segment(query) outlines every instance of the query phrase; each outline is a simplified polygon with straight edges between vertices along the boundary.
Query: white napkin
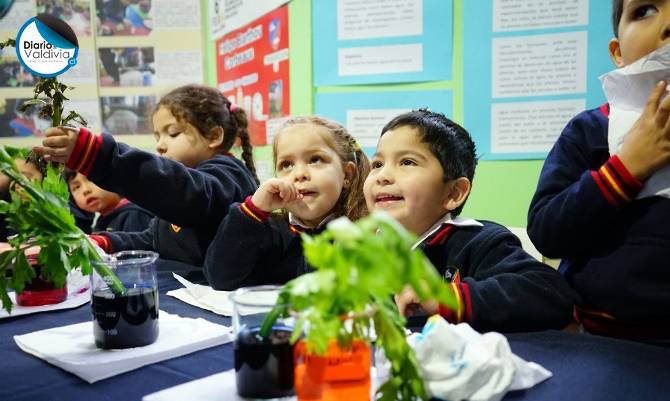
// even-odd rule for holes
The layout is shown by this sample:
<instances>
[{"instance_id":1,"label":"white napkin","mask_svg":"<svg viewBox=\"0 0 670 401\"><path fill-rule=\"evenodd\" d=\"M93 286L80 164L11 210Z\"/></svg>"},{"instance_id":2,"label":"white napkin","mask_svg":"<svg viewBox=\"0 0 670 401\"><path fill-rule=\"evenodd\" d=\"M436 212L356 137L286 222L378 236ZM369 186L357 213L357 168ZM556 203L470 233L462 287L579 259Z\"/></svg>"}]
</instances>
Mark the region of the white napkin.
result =
<instances>
[{"instance_id":1,"label":"white napkin","mask_svg":"<svg viewBox=\"0 0 670 401\"><path fill-rule=\"evenodd\" d=\"M182 301L197 307L208 310L221 315L228 316L232 316L233 312L233 303L230 297L233 292L227 291L218 291L209 286L192 283L173 272L173 276L186 288L168 291L167 295L174 297ZM261 292L255 292L255 297L254 302L266 304L274 304L278 295L275 291ZM240 314L244 315L263 312L267 312L267 308L241 307Z\"/></svg>"},{"instance_id":2,"label":"white napkin","mask_svg":"<svg viewBox=\"0 0 670 401\"><path fill-rule=\"evenodd\" d=\"M75 308L87 303L90 301L90 282L88 277L82 275L80 271L77 269L69 272L67 279L68 294L65 301L56 304L37 306L22 306L16 304L16 295L13 291L8 294L13 304L11 314L0 307L0 319L41 312Z\"/></svg>"},{"instance_id":3,"label":"white napkin","mask_svg":"<svg viewBox=\"0 0 670 401\"><path fill-rule=\"evenodd\" d=\"M142 401L180 401L184 400L195 401L242 401L248 399L240 397L237 393L234 368L227 371L189 382L146 395L142 399ZM371 399L374 399L374 393L377 387L375 368L371 368ZM294 401L296 396L279 398L276 400Z\"/></svg>"},{"instance_id":4,"label":"white napkin","mask_svg":"<svg viewBox=\"0 0 670 401\"><path fill-rule=\"evenodd\" d=\"M159 316L159 336L155 343L142 347L117 350L103 350L96 347L94 342L92 322L88 322L44 330L22 335L14 336L14 340L22 350L74 374L91 383L156 362L169 359L232 341L233 337L230 328L201 319L186 318L166 313L161 310Z\"/></svg>"},{"instance_id":5,"label":"white napkin","mask_svg":"<svg viewBox=\"0 0 670 401\"><path fill-rule=\"evenodd\" d=\"M651 53L645 57L625 67L610 72L600 77L605 94L610 106L608 133L609 154L615 154L619 152L625 136L640 116L645 107L648 98L656 84L662 80L670 83L670 46L665 46ZM637 197L639 199L656 195L670 197L670 166L666 166L656 172L646 181L643 189Z\"/></svg>"},{"instance_id":6,"label":"white napkin","mask_svg":"<svg viewBox=\"0 0 670 401\"><path fill-rule=\"evenodd\" d=\"M452 401L468 400L473 401L498 401L509 391L526 389L551 377L552 373L536 363L525 361L512 353L506 338L502 334L494 332L480 334L465 323L452 325L436 314L428 320L421 334L416 333L408 337L408 341L415 351L428 392L434 397ZM378 349L375 356L379 382L384 383L388 377L390 365L382 350Z\"/></svg>"}]
</instances>

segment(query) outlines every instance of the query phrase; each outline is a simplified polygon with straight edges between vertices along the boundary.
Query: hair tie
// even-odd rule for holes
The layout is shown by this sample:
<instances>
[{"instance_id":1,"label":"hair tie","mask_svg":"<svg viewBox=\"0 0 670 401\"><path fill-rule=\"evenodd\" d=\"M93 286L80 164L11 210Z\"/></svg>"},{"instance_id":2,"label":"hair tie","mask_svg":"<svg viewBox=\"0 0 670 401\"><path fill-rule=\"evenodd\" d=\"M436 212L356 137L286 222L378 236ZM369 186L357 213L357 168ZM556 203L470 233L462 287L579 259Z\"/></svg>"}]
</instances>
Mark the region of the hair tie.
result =
<instances>
[{"instance_id":1,"label":"hair tie","mask_svg":"<svg viewBox=\"0 0 670 401\"><path fill-rule=\"evenodd\" d=\"M229 104L229 110L232 114L238 107L235 103L231 102Z\"/></svg>"}]
</instances>

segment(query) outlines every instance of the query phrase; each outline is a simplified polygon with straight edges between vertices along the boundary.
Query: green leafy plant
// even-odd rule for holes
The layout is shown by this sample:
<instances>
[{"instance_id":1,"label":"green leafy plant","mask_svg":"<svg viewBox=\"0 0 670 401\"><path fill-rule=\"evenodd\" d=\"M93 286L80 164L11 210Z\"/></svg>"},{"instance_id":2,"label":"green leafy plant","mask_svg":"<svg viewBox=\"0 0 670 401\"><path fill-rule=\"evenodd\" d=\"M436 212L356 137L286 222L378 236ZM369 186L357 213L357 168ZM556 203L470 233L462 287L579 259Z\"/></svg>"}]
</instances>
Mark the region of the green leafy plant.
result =
<instances>
[{"instance_id":1,"label":"green leafy plant","mask_svg":"<svg viewBox=\"0 0 670 401\"><path fill-rule=\"evenodd\" d=\"M91 261L98 261L102 260L86 235L76 226L74 218L70 212L68 202L69 192L58 168L48 165L46 175L41 183L29 180L18 171L13 158L25 156L23 152L15 149L8 151L4 146L0 146L0 171L8 176L21 190L11 192L11 202L0 201L0 211L10 227L19 233L8 240L12 249L0 253L0 297L4 309L11 312L12 304L6 289L10 286L18 293L22 292L26 284L36 277L35 271L28 261L24 251L33 246L39 246L40 250L37 259L41 267L41 277L54 282L59 288L64 286L67 274L74 267L81 267L83 274L91 273ZM94 267L115 293L123 293L124 289L123 285L108 266L98 263ZM11 278L6 277L9 268L13 268Z\"/></svg>"},{"instance_id":2,"label":"green leafy plant","mask_svg":"<svg viewBox=\"0 0 670 401\"><path fill-rule=\"evenodd\" d=\"M46 175L41 183L30 181L20 173L14 162L15 157L27 158L27 152L0 146L0 171L6 175L21 188L20 194L14 191L11 195L11 202L0 201L0 214L4 214L9 227L19 233L8 241L12 248L0 254L0 298L4 309L11 312L12 304L7 290L10 286L18 293L22 292L26 284L36 277L35 269L29 264L24 251L33 246L39 246L40 250L37 259L41 267L40 273L42 277L53 282L58 287L64 287L67 274L73 267L80 266L84 275L91 272L91 261L101 261L100 257L83 232L76 226L75 221L69 210L68 200L69 196L67 185L61 178L61 169L48 164ZM75 121L86 126L86 122L76 111L71 111L63 118L64 103L68 98L64 95L65 91L73 88L58 81L56 77L37 77L33 99L22 104L21 112L35 106L40 106L40 116L50 119L53 126L60 126ZM124 290L123 285L108 266L97 262L94 267L115 293L121 294ZM0 43L0 49L17 44L12 38ZM11 278L8 278L7 271L13 269Z\"/></svg>"},{"instance_id":3,"label":"green leafy plant","mask_svg":"<svg viewBox=\"0 0 670 401\"><path fill-rule=\"evenodd\" d=\"M416 357L405 339L404 318L400 316L393 300L393 295L398 293L407 285L411 286L421 300L433 299L449 307L456 307L456 299L450 287L446 285L423 252L410 250L416 238L386 213L375 213L354 223L345 218L332 221L321 235L314 237L303 235L303 245L306 258L316 271L301 276L287 283L280 292L276 305L263 323L260 334L267 337L274 322L280 316L296 315L296 324L290 342L294 342L304 336L308 351L324 355L330 340L336 340L340 346L346 348L356 339L370 341L371 326L375 328L377 346L381 346L391 364L390 379L380 387L381 400L403 400L428 399Z\"/></svg>"}]
</instances>

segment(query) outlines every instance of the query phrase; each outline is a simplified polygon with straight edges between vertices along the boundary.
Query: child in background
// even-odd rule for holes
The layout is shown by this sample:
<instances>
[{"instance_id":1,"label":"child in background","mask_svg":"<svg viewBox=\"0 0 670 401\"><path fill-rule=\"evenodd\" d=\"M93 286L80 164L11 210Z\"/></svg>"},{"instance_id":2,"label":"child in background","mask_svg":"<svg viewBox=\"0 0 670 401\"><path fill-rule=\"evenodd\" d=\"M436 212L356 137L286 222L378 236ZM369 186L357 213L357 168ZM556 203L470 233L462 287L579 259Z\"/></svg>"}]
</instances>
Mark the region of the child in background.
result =
<instances>
[{"instance_id":1,"label":"child in background","mask_svg":"<svg viewBox=\"0 0 670 401\"><path fill-rule=\"evenodd\" d=\"M162 98L152 116L158 155L136 149L115 141L112 136L105 134L98 136L85 129L51 128L46 131L43 146L35 149L53 160L66 163L67 168L80 172L103 189L117 193L153 213L156 217L146 231L133 233L115 232L91 236L107 253L132 249L158 251L160 257L202 267L205 252L232 203L241 201L257 187L245 112L232 104L216 89L198 85L188 85L173 90ZM228 152L239 137L241 142L243 163Z\"/></svg>"},{"instance_id":2,"label":"child in background","mask_svg":"<svg viewBox=\"0 0 670 401\"><path fill-rule=\"evenodd\" d=\"M669 123L670 96L666 96L667 82L659 82L650 95L645 110L627 134L618 154L610 154L608 146L608 104L580 113L568 123L545 160L536 192L531 202L528 218L528 234L539 251L548 257L562 258L559 270L581 296L575 308L575 316L587 332L650 342L670 340L670 223L670 199L660 196L635 199L647 178L670 162L670 127ZM669 43L670 0L643 2L632 0L613 0L613 25L615 37L609 44L611 58L617 67L624 67Z\"/></svg>"},{"instance_id":3,"label":"child in background","mask_svg":"<svg viewBox=\"0 0 670 401\"><path fill-rule=\"evenodd\" d=\"M115 193L103 190L80 173L73 171L66 171L64 175L68 185L72 198L79 209L89 213L99 213L92 226L92 232L134 232L143 231L148 228L153 217L152 214Z\"/></svg>"},{"instance_id":4,"label":"child in background","mask_svg":"<svg viewBox=\"0 0 670 401\"><path fill-rule=\"evenodd\" d=\"M277 176L262 184L256 192L242 203L234 205L220 227L216 237L208 250L204 268L205 275L212 288L230 290L245 286L285 282L309 270L303 255L300 232L315 234L324 230L327 223L333 219L344 215L353 221L367 214L362 194L363 181L369 170L368 159L346 129L337 123L317 116L294 118L286 122L278 131L273 143L273 157ZM283 209L288 212L288 216L271 216L272 211Z\"/></svg>"},{"instance_id":5,"label":"child in background","mask_svg":"<svg viewBox=\"0 0 670 401\"><path fill-rule=\"evenodd\" d=\"M13 159L20 173L30 180L41 182L46 175L46 161L31 151L26 159L18 157ZM7 175L0 174L0 199L11 203L11 196L10 191L16 190L21 191L21 188L16 186ZM8 237L17 233L8 228L4 215L0 215L0 241L6 242Z\"/></svg>"},{"instance_id":6,"label":"child in background","mask_svg":"<svg viewBox=\"0 0 670 401\"><path fill-rule=\"evenodd\" d=\"M430 301L420 305L427 314L439 313L452 323L467 322L478 331L525 331L564 327L570 322L574 299L573 291L556 271L533 258L522 249L519 239L504 227L495 223L464 218L459 215L469 194L477 160L473 141L466 131L443 115L425 110L417 110L396 117L383 128L364 188L366 203L370 211L382 210L387 212L420 238L415 247L422 249L443 277L450 282L458 300L458 307L454 312ZM419 306L415 293L407 290L395 298L402 315L411 316Z\"/></svg>"}]
</instances>

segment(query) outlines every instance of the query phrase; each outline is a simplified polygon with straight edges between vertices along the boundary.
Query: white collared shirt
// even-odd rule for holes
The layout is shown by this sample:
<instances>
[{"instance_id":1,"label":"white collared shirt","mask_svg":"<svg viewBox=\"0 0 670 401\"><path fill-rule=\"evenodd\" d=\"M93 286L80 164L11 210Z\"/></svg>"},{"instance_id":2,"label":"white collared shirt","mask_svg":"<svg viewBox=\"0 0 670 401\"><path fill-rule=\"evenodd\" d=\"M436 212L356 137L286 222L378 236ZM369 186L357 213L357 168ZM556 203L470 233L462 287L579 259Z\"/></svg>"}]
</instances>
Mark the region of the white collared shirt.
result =
<instances>
[{"instance_id":1,"label":"white collared shirt","mask_svg":"<svg viewBox=\"0 0 670 401\"><path fill-rule=\"evenodd\" d=\"M451 213L449 212L436 222L432 227L422 234L417 242L413 245L411 249L414 250L421 244L429 237L437 231L444 225L449 224L456 226L484 226L481 222L470 218L466 218L459 216L453 219L451 217Z\"/></svg>"},{"instance_id":2,"label":"white collared shirt","mask_svg":"<svg viewBox=\"0 0 670 401\"><path fill-rule=\"evenodd\" d=\"M311 227L305 223L297 217L290 212L289 212L288 216L290 225L298 226L310 230L315 230L319 229L327 224L336 218L335 214L331 214L327 216L315 227Z\"/></svg>"}]
</instances>

